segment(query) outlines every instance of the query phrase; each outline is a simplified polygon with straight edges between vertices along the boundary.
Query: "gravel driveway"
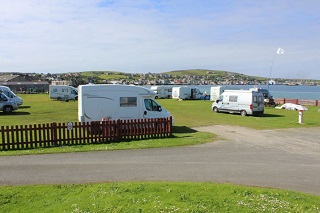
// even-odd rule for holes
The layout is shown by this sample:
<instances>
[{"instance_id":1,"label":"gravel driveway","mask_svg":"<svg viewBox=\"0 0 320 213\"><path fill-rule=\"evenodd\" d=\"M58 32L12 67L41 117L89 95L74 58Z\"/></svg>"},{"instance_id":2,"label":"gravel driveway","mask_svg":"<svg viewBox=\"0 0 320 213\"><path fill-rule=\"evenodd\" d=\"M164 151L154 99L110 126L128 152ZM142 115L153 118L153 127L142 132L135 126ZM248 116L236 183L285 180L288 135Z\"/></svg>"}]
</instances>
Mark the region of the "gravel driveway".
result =
<instances>
[{"instance_id":1,"label":"gravel driveway","mask_svg":"<svg viewBox=\"0 0 320 213\"><path fill-rule=\"evenodd\" d=\"M254 130L249 128L217 125L218 126L201 127L195 130L211 132L218 134L220 139L214 142L193 146L166 148L133 150L56 154L20 156L6 156L0 157L0 185L45 184L78 183L118 181L205 181L225 183L227 182L244 185L279 188L300 191L320 195L320 128L309 128L277 130Z\"/></svg>"}]
</instances>

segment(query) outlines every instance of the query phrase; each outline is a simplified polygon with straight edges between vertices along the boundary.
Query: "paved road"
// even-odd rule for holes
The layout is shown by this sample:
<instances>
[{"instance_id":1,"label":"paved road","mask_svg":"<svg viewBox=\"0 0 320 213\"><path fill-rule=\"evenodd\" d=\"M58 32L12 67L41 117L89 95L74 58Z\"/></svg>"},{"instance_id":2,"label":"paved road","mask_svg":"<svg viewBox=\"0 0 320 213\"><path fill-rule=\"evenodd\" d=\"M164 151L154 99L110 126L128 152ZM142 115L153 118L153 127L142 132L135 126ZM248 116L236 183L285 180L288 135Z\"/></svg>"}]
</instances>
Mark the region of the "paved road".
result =
<instances>
[{"instance_id":1,"label":"paved road","mask_svg":"<svg viewBox=\"0 0 320 213\"><path fill-rule=\"evenodd\" d=\"M225 183L227 182L246 185L279 188L300 191L320 195L320 128L273 130L254 130L242 127L213 126L209 127L200 127L195 130L213 132L220 135L220 139L212 143L201 144L203 145L170 148L115 151L107 151L80 153L56 154L21 156L12 156L0 157L0 185L44 184L75 183L118 181L208 181Z\"/></svg>"}]
</instances>

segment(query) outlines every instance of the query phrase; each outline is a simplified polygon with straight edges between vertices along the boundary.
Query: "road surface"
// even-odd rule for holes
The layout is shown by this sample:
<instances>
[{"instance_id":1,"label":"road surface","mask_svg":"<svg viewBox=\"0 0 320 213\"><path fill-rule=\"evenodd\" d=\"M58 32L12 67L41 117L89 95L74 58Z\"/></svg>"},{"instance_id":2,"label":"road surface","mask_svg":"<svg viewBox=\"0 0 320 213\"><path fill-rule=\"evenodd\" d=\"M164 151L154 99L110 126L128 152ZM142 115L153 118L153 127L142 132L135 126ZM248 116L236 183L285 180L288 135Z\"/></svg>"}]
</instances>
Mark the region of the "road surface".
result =
<instances>
[{"instance_id":1,"label":"road surface","mask_svg":"<svg viewBox=\"0 0 320 213\"><path fill-rule=\"evenodd\" d=\"M223 183L232 183L253 186L287 189L320 195L320 128L307 128L276 130L255 130L247 128L218 125L207 127L197 127L196 131L203 131L212 132L220 136L215 142L192 146L134 150L112 151L36 155L14 156L0 156L0 185L50 184L106 182L115 181L205 181Z\"/></svg>"}]
</instances>

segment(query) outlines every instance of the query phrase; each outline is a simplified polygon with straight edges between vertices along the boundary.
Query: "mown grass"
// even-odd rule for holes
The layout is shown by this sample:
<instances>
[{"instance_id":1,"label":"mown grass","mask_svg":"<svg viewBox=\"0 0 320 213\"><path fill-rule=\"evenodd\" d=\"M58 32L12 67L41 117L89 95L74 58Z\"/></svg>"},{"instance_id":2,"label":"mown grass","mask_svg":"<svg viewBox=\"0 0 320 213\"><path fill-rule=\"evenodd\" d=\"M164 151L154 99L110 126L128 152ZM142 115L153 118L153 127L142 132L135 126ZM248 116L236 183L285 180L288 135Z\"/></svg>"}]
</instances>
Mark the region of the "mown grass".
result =
<instances>
[{"instance_id":1,"label":"mown grass","mask_svg":"<svg viewBox=\"0 0 320 213\"><path fill-rule=\"evenodd\" d=\"M170 99L159 99L158 101L165 108L170 111L174 117L173 138L152 139L115 143L88 145L69 146L12 151L1 151L0 155L16 155L46 153L71 152L130 149L145 148L168 147L186 145L191 145L213 141L216 135L209 133L193 131L192 127L214 125L231 125L243 126L258 129L272 129L320 126L320 113L318 111L319 107L309 107L308 111L304 112L304 124L298 124L298 111L281 110L272 108L265 108L265 114L259 117L249 116L243 117L237 114L213 113L211 109L212 101L181 101ZM23 106L10 115L0 114L0 126L8 126L34 124L39 124L55 122L77 122L78 105L78 101L71 101L67 102L63 101L50 100L47 94L27 94L21 96L24 101Z\"/></svg>"},{"instance_id":2,"label":"mown grass","mask_svg":"<svg viewBox=\"0 0 320 213\"><path fill-rule=\"evenodd\" d=\"M228 184L202 183L143 182L120 182L116 183L58 185L0 186L0 212L111 212L320 212L320 197L306 194L283 190L258 188ZM202 143L214 140L214 134L193 131L191 127L221 124L228 125L236 125L259 129L290 128L320 126L320 115L317 111L320 107L308 107L309 111L305 112L304 124L298 124L298 112L266 108L266 115L259 117L242 117L238 115L215 113L211 111L211 101L192 101L158 100L163 106L171 112L175 119L174 128L174 138L144 140L106 144L49 148L1 152L0 155L10 155L65 152L122 149L131 149L157 147L166 147ZM65 102L53 101L45 94L39 95L21 95L24 100L24 106L11 115L0 115L0 126L41 123L60 122L77 122L77 102Z\"/></svg>"},{"instance_id":3,"label":"mown grass","mask_svg":"<svg viewBox=\"0 0 320 213\"><path fill-rule=\"evenodd\" d=\"M82 212L157 212L262 212L320 212L320 197L294 192L282 190L249 187L226 184L178 182L174 183L158 182L121 182L115 183L59 185L45 186L41 185L35 186L31 186L1 187L0 198L0 212Z\"/></svg>"},{"instance_id":4,"label":"mown grass","mask_svg":"<svg viewBox=\"0 0 320 213\"><path fill-rule=\"evenodd\" d=\"M215 125L232 125L243 126L258 129L296 128L297 127L311 127L320 126L320 114L318 111L320 107L311 106L307 106L309 110L304 112L304 124L298 124L298 111L282 110L266 107L264 115L259 117L250 116L242 117L237 114L217 113L213 113L211 109L212 101L207 101L197 100L193 101L189 100L180 101L172 99L158 99L157 101L174 116L174 127L189 127ZM0 112L0 126L4 126L41 123L60 122L73 122L78 121L77 118L77 101L71 101L67 102L50 100L47 94L29 94L27 95L21 95L24 101L24 105L11 115L5 115Z\"/></svg>"}]
</instances>

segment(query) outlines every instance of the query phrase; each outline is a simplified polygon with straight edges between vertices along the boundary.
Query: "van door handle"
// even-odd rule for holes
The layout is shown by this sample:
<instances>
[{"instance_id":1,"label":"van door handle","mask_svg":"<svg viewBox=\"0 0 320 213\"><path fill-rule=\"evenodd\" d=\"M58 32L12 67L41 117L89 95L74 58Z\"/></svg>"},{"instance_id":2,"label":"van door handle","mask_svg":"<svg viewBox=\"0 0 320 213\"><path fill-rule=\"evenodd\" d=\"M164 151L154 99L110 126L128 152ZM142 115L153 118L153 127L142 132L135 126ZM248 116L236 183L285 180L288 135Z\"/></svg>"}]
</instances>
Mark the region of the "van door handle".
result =
<instances>
[{"instance_id":1,"label":"van door handle","mask_svg":"<svg viewBox=\"0 0 320 213\"><path fill-rule=\"evenodd\" d=\"M147 111L144 111L144 115L147 115Z\"/></svg>"}]
</instances>

